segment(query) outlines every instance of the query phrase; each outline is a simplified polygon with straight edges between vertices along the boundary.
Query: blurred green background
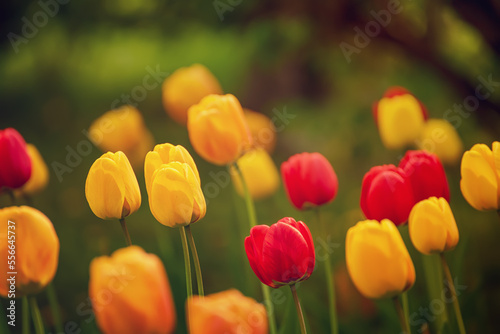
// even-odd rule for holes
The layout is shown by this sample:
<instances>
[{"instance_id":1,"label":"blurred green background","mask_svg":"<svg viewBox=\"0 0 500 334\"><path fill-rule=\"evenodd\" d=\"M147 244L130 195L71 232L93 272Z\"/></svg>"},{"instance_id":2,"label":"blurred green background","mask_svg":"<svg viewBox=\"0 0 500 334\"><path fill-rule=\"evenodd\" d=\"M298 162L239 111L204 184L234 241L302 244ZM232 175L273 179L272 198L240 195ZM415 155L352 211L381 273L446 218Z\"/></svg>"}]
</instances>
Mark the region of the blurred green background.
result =
<instances>
[{"instance_id":1,"label":"blurred green background","mask_svg":"<svg viewBox=\"0 0 500 334\"><path fill-rule=\"evenodd\" d=\"M240 0L192 1L119 0L87 1L2 1L0 55L0 128L13 127L40 150L52 173L48 188L33 201L53 222L61 242L60 263L54 282L61 305L64 323L76 323L83 333L99 332L91 315L87 289L90 259L125 246L118 222L101 220L93 215L85 199L84 184L89 167L101 153L95 146L58 180L52 163L66 164L68 150L75 150L87 140L84 133L92 121L142 82L151 67L165 77L179 67L201 62L213 72L226 92L235 94L244 106L273 117L277 111L294 115L278 134L278 142L273 158L278 166L294 153L318 151L328 157L339 177L339 191L335 201L322 209L330 228L330 241L336 244L333 256L337 272L343 273L345 231L364 217L358 207L362 176L374 165L398 162L403 153L384 149L371 114L371 106L391 84L405 86L427 106L431 118L444 118L446 111L473 94L481 76L500 82L500 3L496 1L434 1L430 0L380 1L244 1ZM452 193L451 204L462 236L458 247L447 255L454 275L465 289L460 297L463 316L469 333L493 333L500 313L500 253L497 248L500 226L496 212L477 212L464 201L459 188L459 165L446 168ZM242 240L248 232L243 200L235 196L231 185L221 187L218 196L208 199L207 216L193 226L208 294L234 287L261 301L257 279L251 271L242 272L242 263L248 268ZM178 232L159 225L149 210L142 171L138 172L144 205L127 220L133 242L162 257L171 282L178 313L178 333L184 333L184 269ZM160 84L137 103L157 143L169 142L186 146L200 168L202 185L215 181L213 176L226 169L208 164L193 152L185 128L171 121L161 105ZM395 333L400 329L390 301L377 301L368 308L339 305L341 333ZM500 138L500 86L494 86L492 93L469 117L463 117L457 129L466 149L479 142L488 144ZM326 292L321 275L314 275L298 289L312 333L325 333L328 325ZM270 224L287 215L304 221L314 228L314 212L297 212L288 202L282 187L272 198L256 203L259 223ZM403 227L402 231L417 269L417 283L409 292L411 313L430 304L421 268L421 256L414 250ZM362 47L355 42L358 29L362 30L390 5L401 9ZM283 290L276 305L278 323L285 322L289 293ZM50 332L50 312L44 292L38 300ZM348 43L358 50L346 58L340 43ZM355 291L346 288L347 301L359 299ZM8 198L0 198L1 206L9 205ZM26 26L26 21L37 24L34 30Z\"/></svg>"}]
</instances>

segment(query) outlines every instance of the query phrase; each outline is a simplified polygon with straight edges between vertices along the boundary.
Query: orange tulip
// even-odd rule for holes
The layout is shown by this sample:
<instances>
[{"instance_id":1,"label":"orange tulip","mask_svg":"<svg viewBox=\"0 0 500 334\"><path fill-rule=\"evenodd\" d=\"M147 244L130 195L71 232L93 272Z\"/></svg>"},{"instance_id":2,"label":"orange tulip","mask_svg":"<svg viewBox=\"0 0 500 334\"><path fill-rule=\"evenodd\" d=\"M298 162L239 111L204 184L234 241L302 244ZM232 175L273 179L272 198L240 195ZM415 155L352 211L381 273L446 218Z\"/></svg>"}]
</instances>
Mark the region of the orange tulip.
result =
<instances>
[{"instance_id":1,"label":"orange tulip","mask_svg":"<svg viewBox=\"0 0 500 334\"><path fill-rule=\"evenodd\" d=\"M90 263L90 271L89 294L98 325L103 333L135 334L158 333L172 333L175 326L176 316L170 287L166 272L161 261L156 255L147 253L141 248L137 246L130 246L116 251L110 257L104 256L96 258Z\"/></svg>"},{"instance_id":2,"label":"orange tulip","mask_svg":"<svg viewBox=\"0 0 500 334\"><path fill-rule=\"evenodd\" d=\"M252 136L255 147L262 147L270 154L273 152L276 144L276 129L271 119L265 115L261 113L253 111L249 109L243 108L244 112L245 118Z\"/></svg>"}]
</instances>

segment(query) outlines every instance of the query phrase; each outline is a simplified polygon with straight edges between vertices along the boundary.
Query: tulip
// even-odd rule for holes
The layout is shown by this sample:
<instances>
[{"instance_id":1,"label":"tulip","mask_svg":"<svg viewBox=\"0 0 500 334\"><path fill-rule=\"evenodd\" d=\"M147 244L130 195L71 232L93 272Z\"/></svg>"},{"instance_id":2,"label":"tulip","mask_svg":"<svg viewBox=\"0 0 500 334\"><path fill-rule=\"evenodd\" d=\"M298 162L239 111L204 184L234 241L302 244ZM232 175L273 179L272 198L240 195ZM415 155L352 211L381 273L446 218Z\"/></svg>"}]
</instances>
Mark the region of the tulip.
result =
<instances>
[{"instance_id":1,"label":"tulip","mask_svg":"<svg viewBox=\"0 0 500 334\"><path fill-rule=\"evenodd\" d=\"M162 224L169 227L184 226L188 225L197 221L204 217L206 212L206 203L200 185L199 178L188 163L183 163L176 161L161 165L153 174L150 185L149 198L150 209L155 218Z\"/></svg>"},{"instance_id":2,"label":"tulip","mask_svg":"<svg viewBox=\"0 0 500 334\"><path fill-rule=\"evenodd\" d=\"M418 202L433 196L438 197L442 197L449 201L450 195L448 183L444 169L438 157L434 154L424 151L407 151L400 163L399 167L404 170L412 186L415 202Z\"/></svg>"},{"instance_id":3,"label":"tulip","mask_svg":"<svg viewBox=\"0 0 500 334\"><path fill-rule=\"evenodd\" d=\"M8 272L16 272L15 279L15 299L30 294L36 294L45 288L53 279L57 270L59 253L59 240L51 221L39 210L26 206L14 207L0 208L0 257L5 260L0 261L0 295L7 297L11 292L10 284Z\"/></svg>"},{"instance_id":4,"label":"tulip","mask_svg":"<svg viewBox=\"0 0 500 334\"><path fill-rule=\"evenodd\" d=\"M26 144L22 136L14 128L8 128L0 131L0 188L5 187L13 189L23 186L30 178L32 169L31 162L27 151Z\"/></svg>"},{"instance_id":5,"label":"tulip","mask_svg":"<svg viewBox=\"0 0 500 334\"><path fill-rule=\"evenodd\" d=\"M346 238L346 263L351 279L358 290L365 296L369 298L386 298L393 297L411 288L415 280L415 270L412 261L396 226L389 219L384 219L380 222L373 220L368 220L359 222L348 230Z\"/></svg>"},{"instance_id":6,"label":"tulip","mask_svg":"<svg viewBox=\"0 0 500 334\"><path fill-rule=\"evenodd\" d=\"M97 323L103 333L138 334L145 333L173 333L176 320L175 309L168 278L162 263L158 256L147 253L141 248L137 246L130 246L116 251L109 257L103 256L93 259L90 266L89 294Z\"/></svg>"},{"instance_id":7,"label":"tulip","mask_svg":"<svg viewBox=\"0 0 500 334\"><path fill-rule=\"evenodd\" d=\"M108 152L104 154L94 162L90 169L86 180L85 191L86 197L90 207L94 214L102 219L121 219L129 215L138 210L141 204L141 195L137 179L127 158L123 152L119 151L115 153Z\"/></svg>"},{"instance_id":8,"label":"tulip","mask_svg":"<svg viewBox=\"0 0 500 334\"><path fill-rule=\"evenodd\" d=\"M413 208L410 214L409 221L409 231L411 240L416 249L422 253L427 255L435 253L441 253L455 248L459 240L459 233L454 216L446 199L442 198L432 197L425 200L418 202Z\"/></svg>"},{"instance_id":9,"label":"tulip","mask_svg":"<svg viewBox=\"0 0 500 334\"><path fill-rule=\"evenodd\" d=\"M188 114L188 109L193 105L199 103L202 98L211 94L221 94L223 93L219 83L213 75L205 66L199 64L195 64L188 67L184 67L176 70L173 74L166 78L162 86L163 105L168 114L175 121L183 125L187 124Z\"/></svg>"},{"instance_id":10,"label":"tulip","mask_svg":"<svg viewBox=\"0 0 500 334\"><path fill-rule=\"evenodd\" d=\"M460 187L463 195L470 205L479 210L500 210L500 142L496 141L492 145L492 150L484 144L476 144L470 150L465 152L462 158L461 167L461 176Z\"/></svg>"},{"instance_id":11,"label":"tulip","mask_svg":"<svg viewBox=\"0 0 500 334\"><path fill-rule=\"evenodd\" d=\"M383 98L374 104L373 108L373 112L379 131L384 146L390 149L398 149L414 143L419 137L427 117L427 112L423 104L404 88L400 87L392 87L384 94Z\"/></svg>"},{"instance_id":12,"label":"tulip","mask_svg":"<svg viewBox=\"0 0 500 334\"><path fill-rule=\"evenodd\" d=\"M219 333L234 334L244 333L253 334L268 334L268 325L265 307L251 298L245 296L235 289L231 289L225 291L208 295L204 297L194 296L188 300L187 307L187 311L189 315L189 333L194 334L221 334Z\"/></svg>"},{"instance_id":13,"label":"tulip","mask_svg":"<svg viewBox=\"0 0 500 334\"><path fill-rule=\"evenodd\" d=\"M455 165L459 160L463 152L463 144L455 128L447 121L443 119L429 119L424 126L417 144L420 149L424 149L432 153L436 154L443 163L449 165Z\"/></svg>"},{"instance_id":14,"label":"tulip","mask_svg":"<svg viewBox=\"0 0 500 334\"><path fill-rule=\"evenodd\" d=\"M271 226L263 225L254 226L250 231L250 236L245 237L245 249L251 267L261 282L273 288L277 288L284 285L291 285L309 278L315 266L315 251L311 234L307 226L301 221L296 221L292 218L286 217Z\"/></svg>"},{"instance_id":15,"label":"tulip","mask_svg":"<svg viewBox=\"0 0 500 334\"><path fill-rule=\"evenodd\" d=\"M337 194L338 184L337 176L333 168L326 158L319 153L301 153L291 157L281 165L281 173L287 194L290 201L296 208L300 210L318 206L325 204L333 200Z\"/></svg>"},{"instance_id":16,"label":"tulip","mask_svg":"<svg viewBox=\"0 0 500 334\"><path fill-rule=\"evenodd\" d=\"M251 135L245 120L241 106L238 100L231 94L225 95L210 95L203 98L200 103L192 106L188 112L188 130L191 143L194 149L201 157L210 162L217 165L225 165L233 162L241 156L245 151L249 149L252 143Z\"/></svg>"},{"instance_id":17,"label":"tulip","mask_svg":"<svg viewBox=\"0 0 500 334\"><path fill-rule=\"evenodd\" d=\"M365 174L362 184L360 204L362 210L367 218L376 220L389 219L397 225L402 224L407 221L410 212L415 202L411 182L403 169L395 167L394 165L384 165L371 168L369 172Z\"/></svg>"},{"instance_id":18,"label":"tulip","mask_svg":"<svg viewBox=\"0 0 500 334\"><path fill-rule=\"evenodd\" d=\"M255 148L256 147L262 147L270 154L273 152L276 144L276 129L271 119L265 115L261 113L253 111L249 109L244 108L244 115L250 131Z\"/></svg>"},{"instance_id":19,"label":"tulip","mask_svg":"<svg viewBox=\"0 0 500 334\"><path fill-rule=\"evenodd\" d=\"M248 152L240 158L237 162L245 180L252 198L257 199L261 199L270 196L275 193L279 186L279 174L275 164L267 152L262 147ZM238 176L234 166L231 166L231 177L237 191L241 196L244 196L243 186Z\"/></svg>"},{"instance_id":20,"label":"tulip","mask_svg":"<svg viewBox=\"0 0 500 334\"><path fill-rule=\"evenodd\" d=\"M38 150L35 146L31 144L27 144L27 151L30 158L32 167L32 171L31 175L29 179L20 189L16 190L16 194L19 195L23 194L26 195L33 195L38 193L46 187L48 183L49 177L49 171L47 166L43 158Z\"/></svg>"}]
</instances>

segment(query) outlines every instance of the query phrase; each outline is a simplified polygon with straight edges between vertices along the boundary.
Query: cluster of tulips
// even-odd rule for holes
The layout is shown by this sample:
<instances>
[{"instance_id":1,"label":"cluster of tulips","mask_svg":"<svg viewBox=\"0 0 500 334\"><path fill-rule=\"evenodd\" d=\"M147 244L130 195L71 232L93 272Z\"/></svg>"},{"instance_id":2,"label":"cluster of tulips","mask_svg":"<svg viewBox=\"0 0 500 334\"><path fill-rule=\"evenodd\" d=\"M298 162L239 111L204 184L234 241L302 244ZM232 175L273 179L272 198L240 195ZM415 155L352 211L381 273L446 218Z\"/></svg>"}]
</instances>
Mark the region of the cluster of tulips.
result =
<instances>
[{"instance_id":1,"label":"cluster of tulips","mask_svg":"<svg viewBox=\"0 0 500 334\"><path fill-rule=\"evenodd\" d=\"M233 288L205 296L201 265L190 225L205 218L207 206L196 161L184 146L166 143L156 145L138 110L129 105L107 112L91 125L89 133L95 144L106 152L93 163L86 178L85 193L90 209L98 218L120 222L127 246L116 250L109 256L96 257L90 264L89 296L98 326L103 333L174 333L178 321L167 273L159 257L133 244L125 220L140 208L142 200L141 191L134 169L143 169L149 207L152 215L160 224L180 231L185 265L186 291L186 321L190 333L278 333L278 328L269 289L290 286L297 313L297 323L303 334L308 330L297 292L297 283L307 280L316 268L314 239L330 233L329 223L321 219L320 208L334 200L338 190L338 178L330 162L320 153L301 153L292 156L281 165L281 177L290 203L298 210L316 210L319 235L314 238L306 223L287 216L272 224L259 225L254 199L269 196L279 187L280 174L270 156L274 148L276 131L267 116L243 108L235 96L223 92L216 78L202 64L176 70L163 84L163 103L168 114L177 122L186 126L192 146L200 157L213 164L228 167L236 189L244 197L248 216L244 246L250 267L261 282L263 305ZM369 298L392 298L404 332L410 333L406 292L415 283L416 271L399 229L407 224L412 245L422 254L439 254L451 296L458 330L466 333L451 275L443 254L456 246L459 240L459 231L449 204L450 196L447 177L441 159L451 163L461 155L461 191L466 200L477 210L500 210L500 142L494 142L491 149L487 145L477 144L462 155L461 141L452 126L429 120L424 105L405 89L397 87L389 90L374 106L374 115L383 143L389 148L404 148L440 134L433 147L436 151L408 150L398 165L375 166L366 173L361 184L360 208L366 217L348 230L345 241L345 259L350 278L361 294ZM24 297L31 307L35 326L39 334L44 330L34 295L49 286L57 269L59 242L53 225L43 213L29 206L12 206L0 210L0 293L6 298L10 288L6 279L9 245L7 233L8 220L16 223L16 298ZM36 148L26 144L18 132L11 128L0 131L0 188L15 200L22 197L26 199L45 187L49 178L46 166ZM339 333L331 259L326 259L320 269L324 272L331 333Z\"/></svg>"}]
</instances>

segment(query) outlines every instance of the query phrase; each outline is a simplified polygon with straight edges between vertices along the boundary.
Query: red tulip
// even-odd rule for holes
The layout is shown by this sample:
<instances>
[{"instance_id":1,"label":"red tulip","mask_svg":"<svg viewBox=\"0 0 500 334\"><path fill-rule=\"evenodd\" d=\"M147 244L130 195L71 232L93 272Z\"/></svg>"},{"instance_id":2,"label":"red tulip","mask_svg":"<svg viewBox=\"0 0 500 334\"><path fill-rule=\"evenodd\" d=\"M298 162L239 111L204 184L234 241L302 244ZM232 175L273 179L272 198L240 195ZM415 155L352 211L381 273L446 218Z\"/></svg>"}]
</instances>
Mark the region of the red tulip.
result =
<instances>
[{"instance_id":1,"label":"red tulip","mask_svg":"<svg viewBox=\"0 0 500 334\"><path fill-rule=\"evenodd\" d=\"M301 221L296 221L292 218L287 217L280 220L271 226L263 225L256 226L251 229L250 234L245 240L245 248L250 265L254 272L261 281L263 283L271 287L276 288L285 285L290 285L308 279L314 269L315 263L315 253L312 236L307 226Z\"/></svg>"},{"instance_id":2,"label":"red tulip","mask_svg":"<svg viewBox=\"0 0 500 334\"><path fill-rule=\"evenodd\" d=\"M449 201L450 195L448 183L444 169L438 157L434 154L421 150L417 151L407 151L399 165L406 173L411 183L413 190L415 202L417 202L434 196L439 198L442 197Z\"/></svg>"},{"instance_id":3,"label":"red tulip","mask_svg":"<svg viewBox=\"0 0 500 334\"><path fill-rule=\"evenodd\" d=\"M369 172L365 174L362 184L360 204L362 210L367 218L380 221L386 218L399 225L407 221L410 212L415 202L410 181L404 170L393 165L384 165L371 168Z\"/></svg>"},{"instance_id":4,"label":"red tulip","mask_svg":"<svg viewBox=\"0 0 500 334\"><path fill-rule=\"evenodd\" d=\"M331 165L325 157L319 153L302 153L294 155L281 165L281 172L286 191L289 199L294 206L300 210L325 204L333 200L337 194L338 184L337 176Z\"/></svg>"},{"instance_id":5,"label":"red tulip","mask_svg":"<svg viewBox=\"0 0 500 334\"><path fill-rule=\"evenodd\" d=\"M12 189L21 187L28 181L31 175L31 161L27 151L26 144L19 132L12 128L8 128L0 131L0 188L5 186Z\"/></svg>"}]
</instances>

